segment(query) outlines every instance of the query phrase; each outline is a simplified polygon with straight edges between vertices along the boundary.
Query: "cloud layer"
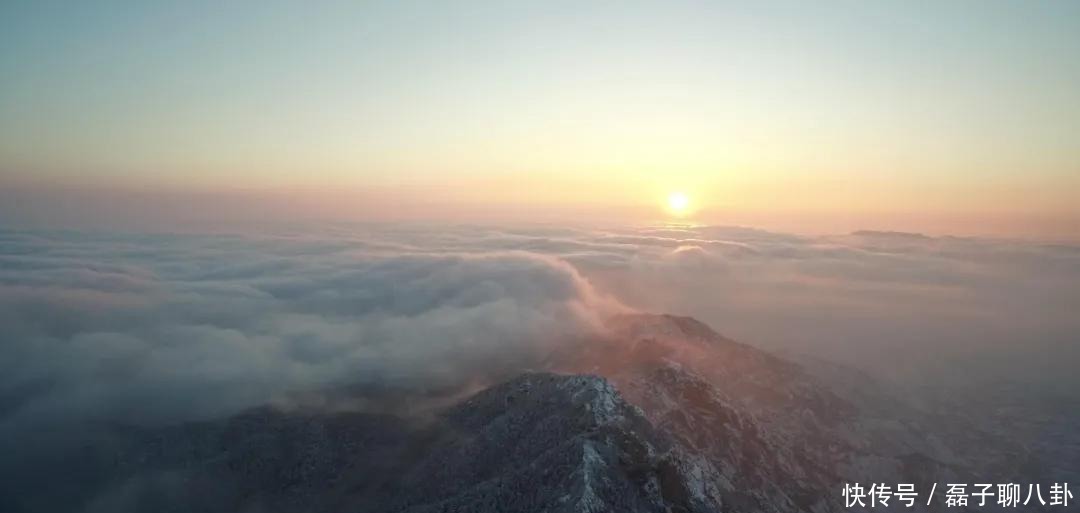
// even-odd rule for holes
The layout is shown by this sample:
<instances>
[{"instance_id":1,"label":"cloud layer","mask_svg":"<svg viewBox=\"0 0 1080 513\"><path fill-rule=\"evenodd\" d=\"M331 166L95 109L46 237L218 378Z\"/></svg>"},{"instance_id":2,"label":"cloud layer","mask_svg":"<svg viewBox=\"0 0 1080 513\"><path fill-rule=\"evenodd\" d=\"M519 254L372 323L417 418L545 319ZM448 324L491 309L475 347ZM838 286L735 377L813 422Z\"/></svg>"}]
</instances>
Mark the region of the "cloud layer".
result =
<instances>
[{"instance_id":1,"label":"cloud layer","mask_svg":"<svg viewBox=\"0 0 1080 513\"><path fill-rule=\"evenodd\" d=\"M608 306L572 266L555 258L532 253L506 252L424 254L403 249L387 250L380 244L333 238L266 237L123 236L9 233L4 236L0 284L0 324L4 325L0 374L0 409L5 427L47 424L75 419L151 422L219 415L307 390L342 386L427 387L454 386L494 368L517 368L538 362L552 345L585 336L599 324L597 316Z\"/></svg>"},{"instance_id":2,"label":"cloud layer","mask_svg":"<svg viewBox=\"0 0 1080 513\"><path fill-rule=\"evenodd\" d=\"M404 225L327 225L313 231L246 236L0 231L0 428L9 436L73 421L165 422L214 416L316 390L374 386L434 392L477 384L501 371L536 366L558 344L576 343L601 330L604 317L624 307L692 315L741 340L775 350L810 354L863 367L895 379L973 382L1011 374L1062 386L1078 358L1080 323L1073 309L1080 301L1080 247L883 233L810 238L738 228L672 226L630 229L510 228Z\"/></svg>"}]
</instances>

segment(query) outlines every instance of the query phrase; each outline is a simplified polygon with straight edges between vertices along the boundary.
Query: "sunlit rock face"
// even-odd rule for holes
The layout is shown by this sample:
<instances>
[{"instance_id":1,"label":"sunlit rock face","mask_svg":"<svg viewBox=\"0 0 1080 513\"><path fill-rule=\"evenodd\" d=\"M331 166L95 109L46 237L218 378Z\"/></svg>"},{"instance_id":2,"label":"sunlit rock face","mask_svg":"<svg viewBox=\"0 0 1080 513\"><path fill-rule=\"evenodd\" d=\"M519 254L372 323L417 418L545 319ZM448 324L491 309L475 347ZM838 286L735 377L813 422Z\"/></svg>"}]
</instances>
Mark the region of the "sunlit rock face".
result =
<instances>
[{"instance_id":1,"label":"sunlit rock face","mask_svg":"<svg viewBox=\"0 0 1080 513\"><path fill-rule=\"evenodd\" d=\"M51 493L7 494L3 511L166 511L559 512L749 512L844 511L840 490L843 482L928 483L971 480L972 463L947 451L931 418L867 387L838 388L791 362L718 335L702 323L683 317L634 314L612 318L604 335L552 352L544 369L529 371L445 405L418 410L328 407L260 407L228 418L155 428L102 426L79 446L77 457L35 465L16 485L27 491L62 474L70 481ZM397 395L354 403L410 402L413 398ZM350 389L357 395L380 395L379 389ZM1016 457L1002 445L995 454Z\"/></svg>"}]
</instances>

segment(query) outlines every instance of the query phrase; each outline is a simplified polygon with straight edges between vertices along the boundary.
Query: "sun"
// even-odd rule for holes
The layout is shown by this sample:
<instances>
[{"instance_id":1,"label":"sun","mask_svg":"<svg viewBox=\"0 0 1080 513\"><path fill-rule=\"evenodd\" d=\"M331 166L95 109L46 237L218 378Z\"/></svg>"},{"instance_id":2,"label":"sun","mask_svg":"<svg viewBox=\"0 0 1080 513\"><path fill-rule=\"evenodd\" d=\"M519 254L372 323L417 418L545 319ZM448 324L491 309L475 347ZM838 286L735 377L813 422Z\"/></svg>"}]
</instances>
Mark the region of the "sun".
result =
<instances>
[{"instance_id":1,"label":"sun","mask_svg":"<svg viewBox=\"0 0 1080 513\"><path fill-rule=\"evenodd\" d=\"M690 201L687 195L681 192L673 192L668 197L667 205L669 210L676 215L684 215L688 212Z\"/></svg>"}]
</instances>

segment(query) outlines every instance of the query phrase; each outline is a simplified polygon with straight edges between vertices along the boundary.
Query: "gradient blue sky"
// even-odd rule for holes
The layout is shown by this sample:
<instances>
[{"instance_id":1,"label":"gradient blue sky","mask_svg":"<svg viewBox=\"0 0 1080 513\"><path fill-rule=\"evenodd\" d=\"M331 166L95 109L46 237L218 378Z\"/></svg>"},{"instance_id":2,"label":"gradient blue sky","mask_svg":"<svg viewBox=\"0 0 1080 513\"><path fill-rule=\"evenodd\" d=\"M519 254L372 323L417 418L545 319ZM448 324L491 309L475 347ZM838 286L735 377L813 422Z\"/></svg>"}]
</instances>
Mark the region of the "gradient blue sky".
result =
<instances>
[{"instance_id":1,"label":"gradient blue sky","mask_svg":"<svg viewBox=\"0 0 1080 513\"><path fill-rule=\"evenodd\" d=\"M527 205L532 209L651 211L672 191L686 191L703 221L775 224L793 220L865 220L892 228L978 232L989 223L1006 223L1010 232L1072 233L1078 228L1080 187L1080 2L88 2L6 2L0 7L0 185L36 190L47 204L49 189L80 189L122 195L133 189L158 193L303 190L314 198L329 190L337 196L334 214L348 217L349 194L386 200L362 215L393 218L405 204L414 216L440 217L450 210L497 217L502 207Z\"/></svg>"}]
</instances>

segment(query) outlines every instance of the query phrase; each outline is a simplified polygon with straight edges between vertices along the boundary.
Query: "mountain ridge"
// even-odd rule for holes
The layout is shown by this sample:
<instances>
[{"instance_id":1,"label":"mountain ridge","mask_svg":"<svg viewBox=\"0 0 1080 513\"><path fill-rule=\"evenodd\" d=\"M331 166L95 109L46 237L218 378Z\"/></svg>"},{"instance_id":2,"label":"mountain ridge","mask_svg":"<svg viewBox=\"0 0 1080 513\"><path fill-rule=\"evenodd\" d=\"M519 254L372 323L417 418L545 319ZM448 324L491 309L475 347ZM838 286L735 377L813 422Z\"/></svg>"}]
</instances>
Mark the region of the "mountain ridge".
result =
<instances>
[{"instance_id":1,"label":"mountain ridge","mask_svg":"<svg viewBox=\"0 0 1080 513\"><path fill-rule=\"evenodd\" d=\"M839 490L844 482L926 483L969 477L970 471L958 457L942 458L933 434L922 430L915 418L888 418L888 408L873 412L841 396L798 364L722 336L693 318L667 315L633 314L613 317L603 337L552 352L544 369L525 371L424 415L333 409L260 407L222 419L158 427L110 427L91 437L69 471L92 478L86 488L55 496L33 496L5 509L12 511L242 511L246 512L341 511L424 513L450 511L549 512L827 512L844 510Z\"/></svg>"}]
</instances>

